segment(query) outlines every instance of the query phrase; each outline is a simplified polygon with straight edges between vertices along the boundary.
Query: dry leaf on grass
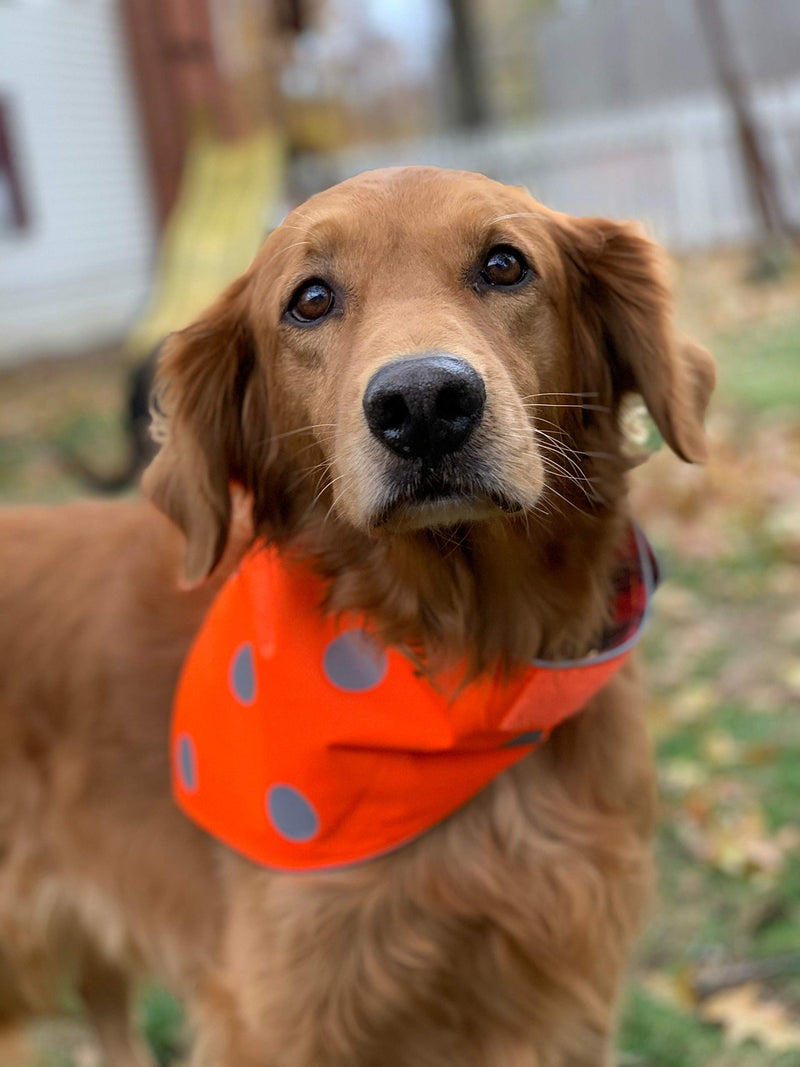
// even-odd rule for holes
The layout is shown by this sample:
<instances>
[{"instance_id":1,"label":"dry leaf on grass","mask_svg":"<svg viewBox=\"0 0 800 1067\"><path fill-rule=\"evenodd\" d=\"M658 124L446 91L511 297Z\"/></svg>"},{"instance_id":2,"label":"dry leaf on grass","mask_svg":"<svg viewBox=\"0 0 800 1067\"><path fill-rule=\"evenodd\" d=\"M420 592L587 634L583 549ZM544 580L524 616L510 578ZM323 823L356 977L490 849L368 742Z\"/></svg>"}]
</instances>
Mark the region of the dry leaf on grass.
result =
<instances>
[{"instance_id":1,"label":"dry leaf on grass","mask_svg":"<svg viewBox=\"0 0 800 1067\"><path fill-rule=\"evenodd\" d=\"M672 819L681 840L694 858L732 877L749 877L764 881L774 880L783 870L787 854L800 847L800 828L788 824L775 831L770 831L761 805L751 791L735 778L708 778L708 764L685 760L673 760L663 768L660 777L663 787L676 799Z\"/></svg>"},{"instance_id":2,"label":"dry leaf on grass","mask_svg":"<svg viewBox=\"0 0 800 1067\"><path fill-rule=\"evenodd\" d=\"M715 685L708 681L697 681L682 687L672 700L672 709L675 719L682 724L692 723L708 716L715 707L718 701L718 695Z\"/></svg>"},{"instance_id":3,"label":"dry leaf on grass","mask_svg":"<svg viewBox=\"0 0 800 1067\"><path fill-rule=\"evenodd\" d=\"M781 671L781 676L782 680L793 696L800 696L800 659L794 658L783 663Z\"/></svg>"},{"instance_id":4,"label":"dry leaf on grass","mask_svg":"<svg viewBox=\"0 0 800 1067\"><path fill-rule=\"evenodd\" d=\"M800 1025L790 1015L786 1007L779 1001L764 999L761 988L757 983L750 983L735 989L725 990L708 998L699 1006L699 1015L703 1019L721 1026L730 1045L752 1040L776 1052L800 1047Z\"/></svg>"},{"instance_id":5,"label":"dry leaf on grass","mask_svg":"<svg viewBox=\"0 0 800 1067\"><path fill-rule=\"evenodd\" d=\"M692 791L696 791L705 786L709 779L709 769L696 760L683 757L678 757L668 761L663 761L658 770L660 784L665 793L675 796L684 797Z\"/></svg>"},{"instance_id":6,"label":"dry leaf on grass","mask_svg":"<svg viewBox=\"0 0 800 1067\"><path fill-rule=\"evenodd\" d=\"M674 972L653 971L645 975L641 981L641 985L653 999L681 1011L695 1012L697 1003L693 987L693 976L690 968L683 967Z\"/></svg>"},{"instance_id":7,"label":"dry leaf on grass","mask_svg":"<svg viewBox=\"0 0 800 1067\"><path fill-rule=\"evenodd\" d=\"M719 766L728 766L740 763L743 758L744 746L729 733L722 730L715 730L708 733L703 740L703 754L709 764Z\"/></svg>"},{"instance_id":8,"label":"dry leaf on grass","mask_svg":"<svg viewBox=\"0 0 800 1067\"><path fill-rule=\"evenodd\" d=\"M721 820L702 827L696 822L686 823L681 835L695 857L726 874L735 877L759 877L763 881L776 877L783 868L787 853L797 848L800 835L795 828L786 826L774 834L768 833L761 812L751 811L732 819Z\"/></svg>"}]
</instances>

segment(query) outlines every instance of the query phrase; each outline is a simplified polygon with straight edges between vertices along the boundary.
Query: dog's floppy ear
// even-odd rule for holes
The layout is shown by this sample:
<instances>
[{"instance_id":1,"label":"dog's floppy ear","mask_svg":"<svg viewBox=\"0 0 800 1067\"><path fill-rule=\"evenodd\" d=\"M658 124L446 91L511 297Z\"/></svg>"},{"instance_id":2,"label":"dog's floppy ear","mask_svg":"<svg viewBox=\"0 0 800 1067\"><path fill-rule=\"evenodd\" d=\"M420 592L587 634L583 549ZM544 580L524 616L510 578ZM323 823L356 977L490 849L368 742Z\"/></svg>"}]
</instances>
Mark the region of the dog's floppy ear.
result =
<instances>
[{"instance_id":1,"label":"dog's floppy ear","mask_svg":"<svg viewBox=\"0 0 800 1067\"><path fill-rule=\"evenodd\" d=\"M688 462L701 462L707 457L703 419L715 382L714 363L707 350L675 334L671 319L671 303L661 252L634 224L618 223L602 219L561 217L558 240L567 257L581 321L573 336L579 348L590 342L603 348L617 397L631 390L640 393L663 438L677 455Z\"/></svg>"},{"instance_id":2,"label":"dog's floppy ear","mask_svg":"<svg viewBox=\"0 0 800 1067\"><path fill-rule=\"evenodd\" d=\"M257 451L262 454L267 438L266 386L256 372L255 344L248 320L247 305L248 276L235 281L196 323L170 337L163 348L156 379L156 409L154 413L154 434L162 447L143 477L143 492L184 532L187 541L184 567L187 583L196 583L212 571L224 552L231 520L231 482L239 482L249 488L254 455L245 440L245 425L258 425Z\"/></svg>"}]
</instances>

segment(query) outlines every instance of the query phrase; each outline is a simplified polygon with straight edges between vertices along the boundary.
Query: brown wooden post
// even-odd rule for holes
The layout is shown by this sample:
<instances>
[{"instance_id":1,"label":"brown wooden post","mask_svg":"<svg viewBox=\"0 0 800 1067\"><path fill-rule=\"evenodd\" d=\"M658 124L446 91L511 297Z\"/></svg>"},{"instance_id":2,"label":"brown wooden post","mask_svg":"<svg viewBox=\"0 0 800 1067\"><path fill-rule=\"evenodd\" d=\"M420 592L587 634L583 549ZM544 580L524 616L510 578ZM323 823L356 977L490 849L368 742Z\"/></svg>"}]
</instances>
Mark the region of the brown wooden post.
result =
<instances>
[{"instance_id":1,"label":"brown wooden post","mask_svg":"<svg viewBox=\"0 0 800 1067\"><path fill-rule=\"evenodd\" d=\"M756 121L748 96L745 78L736 57L727 22L719 0L696 0L697 8L707 45L713 61L717 77L734 115L745 174L763 231L770 241L777 242L790 232L780 201L775 175L769 159L763 148Z\"/></svg>"},{"instance_id":2,"label":"brown wooden post","mask_svg":"<svg viewBox=\"0 0 800 1067\"><path fill-rule=\"evenodd\" d=\"M247 75L232 75L219 69L208 0L122 0L127 36L134 69L159 221L163 224L176 200L191 124L197 115L205 117L210 127L221 137L235 138L266 122L281 122L279 77L287 57L288 43L304 26L304 5L298 0L252 0L252 11L261 16L257 30L260 64ZM232 4L231 18L237 17Z\"/></svg>"},{"instance_id":3,"label":"brown wooden post","mask_svg":"<svg viewBox=\"0 0 800 1067\"><path fill-rule=\"evenodd\" d=\"M140 113L149 159L151 176L158 220L163 225L176 198L183 166L186 138L181 103L175 87L173 75L165 48L166 29L163 22L166 6L157 0L121 0L127 39L136 81Z\"/></svg>"},{"instance_id":4,"label":"brown wooden post","mask_svg":"<svg viewBox=\"0 0 800 1067\"><path fill-rule=\"evenodd\" d=\"M452 51L457 92L458 121L461 126L470 128L482 125L488 120L488 109L478 50L477 34L470 0L447 0L452 26Z\"/></svg>"}]
</instances>

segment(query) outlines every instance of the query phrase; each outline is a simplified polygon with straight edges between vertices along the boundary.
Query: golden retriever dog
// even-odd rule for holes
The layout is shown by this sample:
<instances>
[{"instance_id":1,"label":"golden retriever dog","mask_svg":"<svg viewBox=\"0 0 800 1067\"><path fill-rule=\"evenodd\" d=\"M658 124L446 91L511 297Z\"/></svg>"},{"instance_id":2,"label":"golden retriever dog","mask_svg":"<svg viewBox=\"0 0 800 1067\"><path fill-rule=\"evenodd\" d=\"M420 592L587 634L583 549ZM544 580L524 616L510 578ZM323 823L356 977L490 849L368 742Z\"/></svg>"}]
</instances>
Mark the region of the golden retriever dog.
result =
<instances>
[{"instance_id":1,"label":"golden retriever dog","mask_svg":"<svg viewBox=\"0 0 800 1067\"><path fill-rule=\"evenodd\" d=\"M304 555L325 581L324 613L366 615L382 643L411 655L423 677L456 668L466 682L497 670L509 676L533 658L586 655L606 621L617 546L629 524L625 476L633 463L619 419L623 397L640 393L668 446L688 463L704 459L703 418L715 376L709 355L674 332L659 252L633 225L555 214L526 193L475 174L411 167L364 174L312 198L270 235L251 267L198 322L171 338L160 367L159 453L144 478L146 501L85 503L5 511L0 521L0 1013L7 1019L52 1007L70 982L82 995L110 1067L145 1067L151 1059L130 1025L129 982L144 973L170 986L189 1006L192 1067L595 1067L613 1063L615 1007L629 947L650 895L654 775L634 667L629 663L547 740L438 825L396 851L343 869L295 874L266 869L221 844L179 812L170 794L169 735L172 698L182 664L209 605L253 538Z\"/></svg>"}]
</instances>

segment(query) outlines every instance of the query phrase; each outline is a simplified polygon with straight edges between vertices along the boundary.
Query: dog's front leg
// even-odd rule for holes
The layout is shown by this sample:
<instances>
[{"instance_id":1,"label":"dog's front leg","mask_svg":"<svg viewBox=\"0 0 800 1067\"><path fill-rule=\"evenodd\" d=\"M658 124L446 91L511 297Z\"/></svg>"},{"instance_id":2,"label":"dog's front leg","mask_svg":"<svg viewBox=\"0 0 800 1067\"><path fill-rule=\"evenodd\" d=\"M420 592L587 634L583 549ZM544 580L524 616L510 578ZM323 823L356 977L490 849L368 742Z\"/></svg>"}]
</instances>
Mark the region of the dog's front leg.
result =
<instances>
[{"instance_id":1,"label":"dog's front leg","mask_svg":"<svg viewBox=\"0 0 800 1067\"><path fill-rule=\"evenodd\" d=\"M79 989L94 1027L102 1049L105 1063L110 1067L155 1067L155 1062L133 1026L130 981L125 973L90 950L85 962Z\"/></svg>"}]
</instances>

